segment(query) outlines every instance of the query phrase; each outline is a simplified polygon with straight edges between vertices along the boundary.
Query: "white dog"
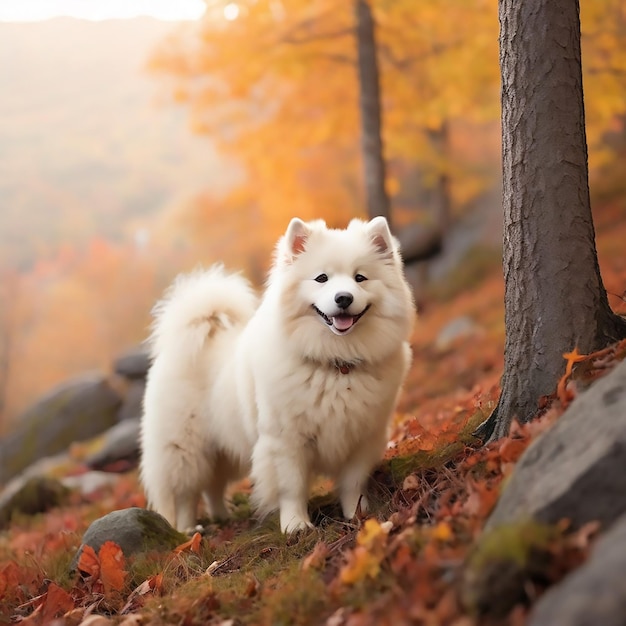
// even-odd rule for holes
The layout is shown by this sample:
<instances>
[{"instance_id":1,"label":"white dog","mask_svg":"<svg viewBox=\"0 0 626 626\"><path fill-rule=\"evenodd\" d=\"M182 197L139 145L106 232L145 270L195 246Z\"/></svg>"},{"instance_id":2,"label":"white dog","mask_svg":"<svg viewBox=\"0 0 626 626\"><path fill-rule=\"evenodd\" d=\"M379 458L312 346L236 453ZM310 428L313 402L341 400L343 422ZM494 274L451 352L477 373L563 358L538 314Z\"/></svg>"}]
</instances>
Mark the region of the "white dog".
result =
<instances>
[{"instance_id":1,"label":"white dog","mask_svg":"<svg viewBox=\"0 0 626 626\"><path fill-rule=\"evenodd\" d=\"M182 531L195 525L198 500L202 494L211 517L225 517L224 490L229 482L251 473L254 504L261 515L279 508L282 532L292 532L312 525L306 508L312 477L320 472L336 480L344 517L353 518L359 502L366 509L365 487L370 471L384 454L390 417L410 363L409 339L415 315L414 303L406 281L396 239L391 236L386 220L380 217L367 222L353 220L345 230L328 229L322 220L306 223L295 217L277 246L274 264L260 306L248 282L238 275L226 274L220 266L178 277L156 309L151 343L152 365L148 376L142 423L141 477L149 504Z\"/></svg>"}]
</instances>

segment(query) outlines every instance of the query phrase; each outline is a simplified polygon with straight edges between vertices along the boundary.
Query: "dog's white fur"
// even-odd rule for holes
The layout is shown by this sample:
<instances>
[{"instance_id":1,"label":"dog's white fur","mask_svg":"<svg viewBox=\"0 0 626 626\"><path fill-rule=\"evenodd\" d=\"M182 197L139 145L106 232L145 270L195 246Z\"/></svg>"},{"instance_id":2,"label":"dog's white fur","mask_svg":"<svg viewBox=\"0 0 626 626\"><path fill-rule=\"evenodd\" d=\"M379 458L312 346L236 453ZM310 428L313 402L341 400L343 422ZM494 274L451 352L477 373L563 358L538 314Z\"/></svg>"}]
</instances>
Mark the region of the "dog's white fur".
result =
<instances>
[{"instance_id":1,"label":"dog's white fur","mask_svg":"<svg viewBox=\"0 0 626 626\"><path fill-rule=\"evenodd\" d=\"M148 377L142 423L141 477L149 504L182 531L195 525L198 501L202 494L210 516L225 517L224 490L228 482L251 473L254 504L262 515L279 508L281 529L288 533L311 525L306 505L312 476L320 472L336 480L344 516L351 519L362 496L361 507L367 507L364 491L369 473L384 453L389 422L402 383L410 363L409 338L414 318L414 303L404 276L398 246L383 217L367 222L353 220L345 230L328 229L322 220L306 223L294 218L277 246L269 282L260 306L248 282L238 275L227 274L220 266L178 277L156 309L151 343L152 364ZM349 295L339 308L338 295Z\"/></svg>"}]
</instances>

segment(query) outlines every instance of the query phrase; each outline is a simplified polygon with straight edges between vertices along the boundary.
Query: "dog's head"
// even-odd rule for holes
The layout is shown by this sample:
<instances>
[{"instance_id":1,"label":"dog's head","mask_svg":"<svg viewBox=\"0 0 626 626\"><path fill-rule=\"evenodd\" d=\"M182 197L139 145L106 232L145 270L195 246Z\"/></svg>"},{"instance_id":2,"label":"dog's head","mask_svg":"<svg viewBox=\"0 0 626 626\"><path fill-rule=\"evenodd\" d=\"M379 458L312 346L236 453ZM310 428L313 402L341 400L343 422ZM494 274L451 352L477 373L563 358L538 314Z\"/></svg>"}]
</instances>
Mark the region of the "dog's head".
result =
<instances>
[{"instance_id":1,"label":"dog's head","mask_svg":"<svg viewBox=\"0 0 626 626\"><path fill-rule=\"evenodd\" d=\"M391 234L386 220L381 216L368 222L353 220L345 230L327 228L322 220L306 223L297 218L293 219L278 246L275 268L272 276L282 287L282 308L286 311L292 337L297 334L310 347L305 351L328 358L351 360L366 359L372 346L377 343L382 354L391 345L405 340L411 327L414 312L411 294L403 275L402 264L397 242Z\"/></svg>"}]
</instances>

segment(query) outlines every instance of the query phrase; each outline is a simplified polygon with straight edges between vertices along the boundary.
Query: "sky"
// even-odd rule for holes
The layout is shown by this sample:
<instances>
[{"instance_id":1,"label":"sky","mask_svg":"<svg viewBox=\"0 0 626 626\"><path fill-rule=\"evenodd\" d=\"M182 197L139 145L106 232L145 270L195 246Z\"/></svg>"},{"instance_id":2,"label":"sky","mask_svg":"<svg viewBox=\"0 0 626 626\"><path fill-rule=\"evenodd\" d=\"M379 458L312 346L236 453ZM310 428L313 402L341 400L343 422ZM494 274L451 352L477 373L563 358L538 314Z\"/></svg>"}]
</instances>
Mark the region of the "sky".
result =
<instances>
[{"instance_id":1,"label":"sky","mask_svg":"<svg viewBox=\"0 0 626 626\"><path fill-rule=\"evenodd\" d=\"M68 16L85 19L94 20L148 16L165 20L189 20L198 19L203 13L205 9L205 3L201 0L0 0L0 21L26 22L43 20L60 16Z\"/></svg>"}]
</instances>

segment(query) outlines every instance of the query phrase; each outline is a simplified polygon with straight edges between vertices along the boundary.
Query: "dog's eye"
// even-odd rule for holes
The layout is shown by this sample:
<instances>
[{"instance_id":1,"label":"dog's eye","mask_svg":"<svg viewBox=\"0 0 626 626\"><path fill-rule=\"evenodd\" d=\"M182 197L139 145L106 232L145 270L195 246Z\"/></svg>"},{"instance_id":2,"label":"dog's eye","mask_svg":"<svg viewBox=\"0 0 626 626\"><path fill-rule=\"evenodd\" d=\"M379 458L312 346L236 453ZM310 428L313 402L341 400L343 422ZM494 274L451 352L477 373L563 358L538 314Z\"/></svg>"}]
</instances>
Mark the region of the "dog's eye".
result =
<instances>
[{"instance_id":1,"label":"dog's eye","mask_svg":"<svg viewBox=\"0 0 626 626\"><path fill-rule=\"evenodd\" d=\"M324 283L328 281L328 277L326 274L322 273L323 274L318 275L314 280L319 283Z\"/></svg>"},{"instance_id":2,"label":"dog's eye","mask_svg":"<svg viewBox=\"0 0 626 626\"><path fill-rule=\"evenodd\" d=\"M364 275L360 274L356 274L354 278L354 280L358 283L368 280Z\"/></svg>"}]
</instances>

